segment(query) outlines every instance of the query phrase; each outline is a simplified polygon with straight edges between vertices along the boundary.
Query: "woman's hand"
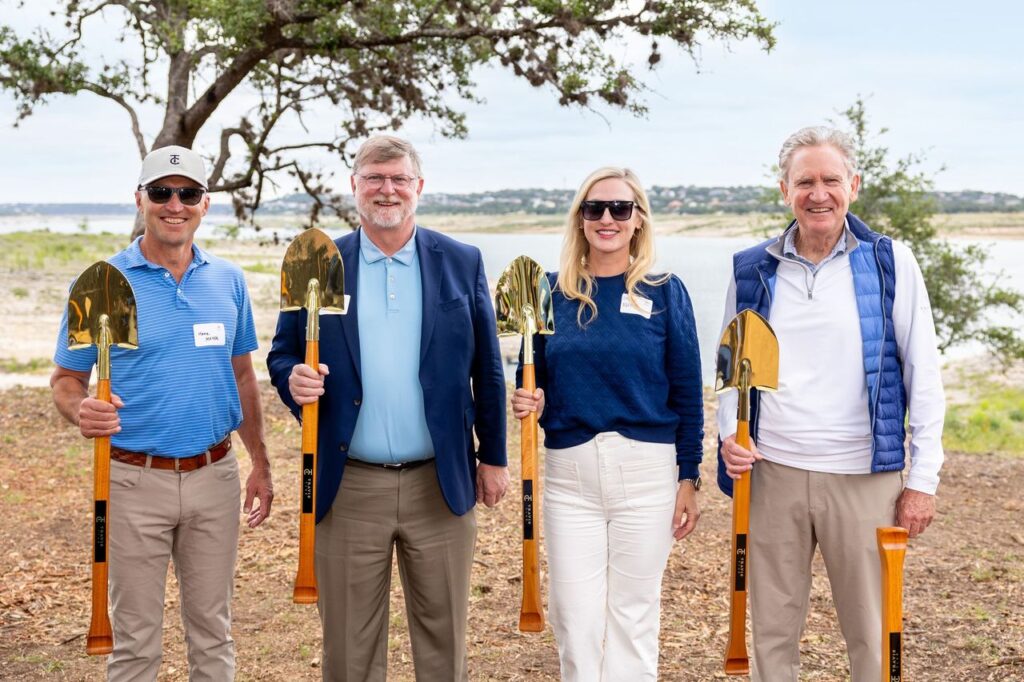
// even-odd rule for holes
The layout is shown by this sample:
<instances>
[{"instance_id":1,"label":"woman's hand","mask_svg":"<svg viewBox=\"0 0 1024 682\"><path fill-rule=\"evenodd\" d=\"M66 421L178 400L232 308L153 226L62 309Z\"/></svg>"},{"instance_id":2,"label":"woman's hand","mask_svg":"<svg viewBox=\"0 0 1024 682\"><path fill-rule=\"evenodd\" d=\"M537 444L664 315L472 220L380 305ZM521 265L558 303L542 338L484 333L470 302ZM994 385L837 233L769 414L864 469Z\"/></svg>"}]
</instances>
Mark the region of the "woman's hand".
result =
<instances>
[{"instance_id":1,"label":"woman's hand","mask_svg":"<svg viewBox=\"0 0 1024 682\"><path fill-rule=\"evenodd\" d=\"M513 414L516 419L523 419L531 412L536 412L539 418L544 409L544 392L541 388L536 389L532 395L524 389L519 388L514 391L511 401Z\"/></svg>"},{"instance_id":2,"label":"woman's hand","mask_svg":"<svg viewBox=\"0 0 1024 682\"><path fill-rule=\"evenodd\" d=\"M693 484L689 481L681 481L678 486L674 514L672 522L673 535L676 540L681 540L691 533L695 528L700 516L700 512L697 500L697 492Z\"/></svg>"}]
</instances>

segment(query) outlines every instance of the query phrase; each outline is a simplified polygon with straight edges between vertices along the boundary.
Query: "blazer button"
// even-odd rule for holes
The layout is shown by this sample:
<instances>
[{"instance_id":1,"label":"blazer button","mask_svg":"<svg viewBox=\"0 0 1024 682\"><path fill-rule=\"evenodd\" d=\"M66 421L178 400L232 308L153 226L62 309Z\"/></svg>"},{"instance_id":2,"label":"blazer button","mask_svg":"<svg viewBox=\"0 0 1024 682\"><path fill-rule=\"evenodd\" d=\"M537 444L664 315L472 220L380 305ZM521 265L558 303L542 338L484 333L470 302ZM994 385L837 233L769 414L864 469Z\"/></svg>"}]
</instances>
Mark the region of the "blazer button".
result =
<instances>
[{"instance_id":1,"label":"blazer button","mask_svg":"<svg viewBox=\"0 0 1024 682\"><path fill-rule=\"evenodd\" d=\"M355 399L354 398L353 403L355 406L360 406L361 404L361 399Z\"/></svg>"},{"instance_id":2,"label":"blazer button","mask_svg":"<svg viewBox=\"0 0 1024 682\"><path fill-rule=\"evenodd\" d=\"M339 445L339 450L343 452L347 451L347 445L343 443Z\"/></svg>"}]
</instances>

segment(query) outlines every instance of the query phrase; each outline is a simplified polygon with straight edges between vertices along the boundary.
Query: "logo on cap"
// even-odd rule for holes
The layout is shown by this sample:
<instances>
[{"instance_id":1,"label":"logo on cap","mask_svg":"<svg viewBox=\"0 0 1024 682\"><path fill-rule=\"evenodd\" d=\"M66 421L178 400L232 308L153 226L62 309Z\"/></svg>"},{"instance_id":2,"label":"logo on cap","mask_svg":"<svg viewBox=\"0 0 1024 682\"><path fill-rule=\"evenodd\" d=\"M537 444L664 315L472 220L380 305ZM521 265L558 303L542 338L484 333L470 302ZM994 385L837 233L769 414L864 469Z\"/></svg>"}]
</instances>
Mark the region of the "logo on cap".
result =
<instances>
[{"instance_id":1,"label":"logo on cap","mask_svg":"<svg viewBox=\"0 0 1024 682\"><path fill-rule=\"evenodd\" d=\"M178 154L172 154L170 157L169 162L173 165L179 165L180 159L180 155Z\"/></svg>"}]
</instances>

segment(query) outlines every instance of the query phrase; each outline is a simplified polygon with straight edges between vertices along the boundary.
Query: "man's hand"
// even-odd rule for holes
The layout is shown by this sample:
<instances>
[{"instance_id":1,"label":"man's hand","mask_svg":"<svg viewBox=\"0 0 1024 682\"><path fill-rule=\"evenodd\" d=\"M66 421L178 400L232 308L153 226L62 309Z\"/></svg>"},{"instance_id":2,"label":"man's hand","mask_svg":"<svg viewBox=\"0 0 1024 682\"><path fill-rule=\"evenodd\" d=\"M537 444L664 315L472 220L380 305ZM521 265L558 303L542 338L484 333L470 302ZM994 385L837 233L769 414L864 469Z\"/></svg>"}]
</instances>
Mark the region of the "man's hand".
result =
<instances>
[{"instance_id":1,"label":"man's hand","mask_svg":"<svg viewBox=\"0 0 1024 682\"><path fill-rule=\"evenodd\" d=\"M700 512L697 501L697 492L690 481L681 481L678 487L672 524L673 534L676 540L681 540L691 533L695 528L700 516Z\"/></svg>"},{"instance_id":2,"label":"man's hand","mask_svg":"<svg viewBox=\"0 0 1024 682\"><path fill-rule=\"evenodd\" d=\"M730 478L739 479L743 473L752 469L754 462L764 458L758 451L755 444L751 443L751 450L746 450L735 443L735 435L731 435L722 442L721 450L722 458L725 464L726 471Z\"/></svg>"},{"instance_id":3,"label":"man's hand","mask_svg":"<svg viewBox=\"0 0 1024 682\"><path fill-rule=\"evenodd\" d=\"M112 394L110 403L91 397L84 398L79 405L77 421L82 435L87 438L110 436L121 431L119 416L116 410L124 406L119 396Z\"/></svg>"},{"instance_id":4,"label":"man's hand","mask_svg":"<svg viewBox=\"0 0 1024 682\"><path fill-rule=\"evenodd\" d=\"M254 528L261 524L269 516L274 495L269 466L254 466L246 482L246 496L242 511L247 514L247 523L250 528ZM253 508L253 499L258 499L258 506Z\"/></svg>"},{"instance_id":5,"label":"man's hand","mask_svg":"<svg viewBox=\"0 0 1024 682\"><path fill-rule=\"evenodd\" d=\"M300 406L311 403L319 399L325 393L323 376L330 374L327 365L320 363L319 368L319 374L306 364L296 364L293 368L288 380L289 390L294 401Z\"/></svg>"},{"instance_id":6,"label":"man's hand","mask_svg":"<svg viewBox=\"0 0 1024 682\"><path fill-rule=\"evenodd\" d=\"M513 414L516 419L523 419L531 412L536 412L539 416L543 413L544 407L544 391L538 387L532 395L523 388L517 388L511 398Z\"/></svg>"},{"instance_id":7,"label":"man's hand","mask_svg":"<svg viewBox=\"0 0 1024 682\"><path fill-rule=\"evenodd\" d=\"M896 502L897 525L908 530L909 537L913 538L923 533L933 520L935 513L935 496L905 487Z\"/></svg>"},{"instance_id":8,"label":"man's hand","mask_svg":"<svg viewBox=\"0 0 1024 682\"><path fill-rule=\"evenodd\" d=\"M477 467L476 482L477 493L476 502L484 504L488 507L494 507L504 496L510 482L510 478L507 467L479 463Z\"/></svg>"}]
</instances>

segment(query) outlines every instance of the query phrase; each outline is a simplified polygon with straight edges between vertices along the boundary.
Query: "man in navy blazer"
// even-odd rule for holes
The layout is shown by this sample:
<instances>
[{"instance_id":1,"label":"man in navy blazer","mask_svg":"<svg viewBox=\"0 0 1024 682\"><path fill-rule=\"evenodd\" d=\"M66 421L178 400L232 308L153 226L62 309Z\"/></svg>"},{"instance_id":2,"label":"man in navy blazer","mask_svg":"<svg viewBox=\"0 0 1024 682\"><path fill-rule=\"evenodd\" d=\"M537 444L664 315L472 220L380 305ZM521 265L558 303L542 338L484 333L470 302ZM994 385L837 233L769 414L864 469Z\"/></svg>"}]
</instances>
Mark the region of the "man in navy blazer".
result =
<instances>
[{"instance_id":1,"label":"man in navy blazer","mask_svg":"<svg viewBox=\"0 0 1024 682\"><path fill-rule=\"evenodd\" d=\"M504 495L509 482L505 442L505 386L490 295L479 250L415 224L415 210L423 185L418 154L409 142L390 136L373 136L356 154L351 180L361 229L336 240L345 267L346 315L320 318L320 368L304 365L306 311L281 313L268 362L272 382L297 418L303 404L320 399L317 507L316 566L324 641L322 667L324 680L385 680L386 672L388 612L392 556L397 551L418 680L467 680L465 636L472 558L476 532L474 502L494 506Z\"/></svg>"}]
</instances>

